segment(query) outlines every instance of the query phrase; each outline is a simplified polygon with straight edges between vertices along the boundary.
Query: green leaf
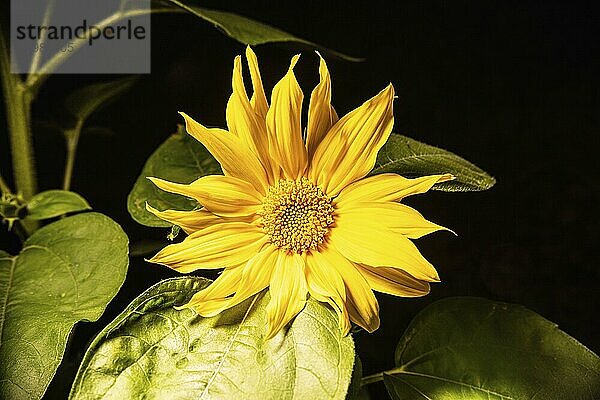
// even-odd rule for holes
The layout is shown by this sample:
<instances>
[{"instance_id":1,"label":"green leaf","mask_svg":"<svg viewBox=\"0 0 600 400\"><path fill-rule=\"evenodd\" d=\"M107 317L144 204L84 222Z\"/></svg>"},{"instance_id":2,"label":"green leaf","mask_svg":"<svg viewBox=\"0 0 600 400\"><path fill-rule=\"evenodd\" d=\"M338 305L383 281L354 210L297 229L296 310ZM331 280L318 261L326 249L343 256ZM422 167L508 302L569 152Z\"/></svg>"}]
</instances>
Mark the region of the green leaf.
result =
<instances>
[{"instance_id":1,"label":"green leaf","mask_svg":"<svg viewBox=\"0 0 600 400\"><path fill-rule=\"evenodd\" d=\"M184 10L212 24L230 37L244 44L253 45L258 45L273 42L294 42L302 44L312 48L320 50L331 55L345 60L354 62L363 61L364 59L354 57L332 50L323 47L307 40L303 39L271 26L243 16L234 13L217 10L213 10L199 7L195 5L190 1L168 0L163 0L162 4L171 4Z\"/></svg>"},{"instance_id":2,"label":"green leaf","mask_svg":"<svg viewBox=\"0 0 600 400\"><path fill-rule=\"evenodd\" d=\"M107 82L91 84L78 89L71 93L65 100L65 105L70 114L78 121L84 121L100 107L108 101L118 96L130 88L138 77L135 76Z\"/></svg>"},{"instance_id":3,"label":"green leaf","mask_svg":"<svg viewBox=\"0 0 600 400\"><path fill-rule=\"evenodd\" d=\"M422 143L408 137L397 134L392 134L387 142L379 152L376 165L371 173L372 175L391 172L410 177L449 173L455 176L454 180L437 184L432 188L444 191L480 191L489 189L496 183L495 179L477 166L450 152L433 146Z\"/></svg>"},{"instance_id":4,"label":"green leaf","mask_svg":"<svg viewBox=\"0 0 600 400\"><path fill-rule=\"evenodd\" d=\"M130 244L130 257L143 257L157 253L157 252L168 244L163 241L148 239L143 239L136 242Z\"/></svg>"},{"instance_id":5,"label":"green leaf","mask_svg":"<svg viewBox=\"0 0 600 400\"><path fill-rule=\"evenodd\" d=\"M137 398L200 399L226 398L231 399L344 399L350 381L354 359L353 341L350 336L342 337L335 313L323 304L310 300L285 333L281 332L270 340L265 340L266 328L266 305L270 296L264 292L213 318L202 318L189 308L177 312L172 306L186 303L194 293L208 285L211 281L195 277L183 277L163 281L141 295L94 339L83 360L71 391L70 399L114 399Z\"/></svg>"},{"instance_id":6,"label":"green leaf","mask_svg":"<svg viewBox=\"0 0 600 400\"><path fill-rule=\"evenodd\" d=\"M67 339L75 323L82 320L95 321L100 317L108 303L117 293L125 278L128 262L127 252L128 238L118 225L106 216L95 213L85 213L60 220L38 230L26 241L20 255L13 257L2 255L0 259L0 399L39 399L43 395L61 360L66 347Z\"/></svg>"},{"instance_id":7,"label":"green leaf","mask_svg":"<svg viewBox=\"0 0 600 400\"><path fill-rule=\"evenodd\" d=\"M414 319L399 342L396 352L396 369L384 374L385 385L393 399L440 399L451 400L496 399L501 400L511 399L526 400L533 399L594 400L600 392L600 359L592 352L565 333L558 329L557 325L521 306L475 298L446 298L429 306Z\"/></svg>"},{"instance_id":8,"label":"green leaf","mask_svg":"<svg viewBox=\"0 0 600 400\"><path fill-rule=\"evenodd\" d=\"M363 377L362 364L360 359L357 354L355 357L354 367L352 375L351 380L346 397L346 400L368 400L370 397L365 385L363 387L361 383Z\"/></svg>"},{"instance_id":9,"label":"green leaf","mask_svg":"<svg viewBox=\"0 0 600 400\"><path fill-rule=\"evenodd\" d=\"M37 220L52 218L72 212L87 210L92 209L85 199L76 193L62 190L49 190L35 195L27 204L27 218Z\"/></svg>"},{"instance_id":10,"label":"green leaf","mask_svg":"<svg viewBox=\"0 0 600 400\"><path fill-rule=\"evenodd\" d=\"M179 183L189 183L202 176L222 173L219 164L205 148L196 140L185 132L183 126L178 126L178 132L170 137L149 157L128 198L128 210L134 220L143 225L155 227L167 227L172 225L161 220L146 210L145 202L160 210L170 209L181 210L189 210L199 207L196 201L179 195L168 193L157 188L147 177L156 177Z\"/></svg>"}]
</instances>

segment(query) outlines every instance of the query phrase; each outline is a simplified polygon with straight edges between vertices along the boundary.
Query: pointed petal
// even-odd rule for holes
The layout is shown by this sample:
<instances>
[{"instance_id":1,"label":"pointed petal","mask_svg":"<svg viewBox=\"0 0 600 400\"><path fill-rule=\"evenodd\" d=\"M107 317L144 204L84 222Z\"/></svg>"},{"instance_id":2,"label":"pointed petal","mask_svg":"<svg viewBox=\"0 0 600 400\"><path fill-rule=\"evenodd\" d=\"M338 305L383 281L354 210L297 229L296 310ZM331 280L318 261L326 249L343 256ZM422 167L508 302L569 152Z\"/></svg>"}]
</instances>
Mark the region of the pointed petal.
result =
<instances>
[{"instance_id":1,"label":"pointed petal","mask_svg":"<svg viewBox=\"0 0 600 400\"><path fill-rule=\"evenodd\" d=\"M258 207L261 203L262 195L254 189L252 185L240 179L229 176L215 175L210 175L202 177L188 185L184 184L179 184L152 177L148 178L157 186L163 190L173 193L184 195L195 199L209 211L219 216L232 217L247 216L252 215L257 211Z\"/></svg>"},{"instance_id":2,"label":"pointed petal","mask_svg":"<svg viewBox=\"0 0 600 400\"><path fill-rule=\"evenodd\" d=\"M275 162L280 165L287 178L296 179L304 173L307 165L307 153L302 139L301 122L301 113L303 94L294 75L293 69L300 56L293 56L288 72L275 86L272 93L271 106L268 111L266 119L269 138L270 152Z\"/></svg>"},{"instance_id":3,"label":"pointed petal","mask_svg":"<svg viewBox=\"0 0 600 400\"><path fill-rule=\"evenodd\" d=\"M204 209L188 211L166 210L160 211L152 207L146 202L146 209L161 219L180 227L188 234L205 228L216 223L224 222L222 218Z\"/></svg>"},{"instance_id":4,"label":"pointed petal","mask_svg":"<svg viewBox=\"0 0 600 400\"><path fill-rule=\"evenodd\" d=\"M201 142L220 164L225 174L231 176L244 180L252 184L256 190L263 194L265 193L265 188L269 185L267 175L264 168L255 154L247 148L243 142L236 135L221 129L214 128L209 129L200 124L184 113L180 113L185 119L187 132L196 139Z\"/></svg>"},{"instance_id":5,"label":"pointed petal","mask_svg":"<svg viewBox=\"0 0 600 400\"><path fill-rule=\"evenodd\" d=\"M242 264L255 255L265 242L266 238L261 228L251 224L240 222L229 222L212 225L185 238L183 242L167 246L148 261L166 266L183 273L188 273L200 269L217 269L236 266Z\"/></svg>"},{"instance_id":6,"label":"pointed petal","mask_svg":"<svg viewBox=\"0 0 600 400\"><path fill-rule=\"evenodd\" d=\"M337 207L337 213L353 220L359 220L371 226L401 234L411 239L416 239L439 230L450 230L427 220L416 210L406 205L393 202L351 202L347 201Z\"/></svg>"},{"instance_id":7,"label":"pointed petal","mask_svg":"<svg viewBox=\"0 0 600 400\"><path fill-rule=\"evenodd\" d=\"M390 230L383 226L371 222L363 215L355 213L338 213L336 220L336 225L330 232L330 243L342 254L353 262L378 267L392 267L402 269L418 279L426 281L439 281L437 271L421 254L413 243L406 237L399 233Z\"/></svg>"},{"instance_id":8,"label":"pointed petal","mask_svg":"<svg viewBox=\"0 0 600 400\"><path fill-rule=\"evenodd\" d=\"M271 173L270 158L268 151L268 139L266 129L266 123L264 117L260 117L256 112L248 99L243 79L242 70L241 57L237 56L234 61L234 65L232 81L232 87L233 91L228 103L226 113L227 124L230 132L234 133L239 138L246 148L250 150L260 161L269 175Z\"/></svg>"},{"instance_id":9,"label":"pointed petal","mask_svg":"<svg viewBox=\"0 0 600 400\"><path fill-rule=\"evenodd\" d=\"M348 310L349 317L351 321L358 325L370 333L371 333L378 329L380 325L380 319L378 313L378 304L375 297L371 291L372 300L377 304L377 313L374 315L375 310L365 305L371 305L371 302L365 302L361 303L356 301L364 298L356 298L352 297L347 300L346 306Z\"/></svg>"},{"instance_id":10,"label":"pointed petal","mask_svg":"<svg viewBox=\"0 0 600 400\"><path fill-rule=\"evenodd\" d=\"M235 292L239 285L243 269L242 265L232 268L227 268L218 276L216 280L207 287L194 294L188 303L175 309L192 308L199 314L204 317L208 317L218 314L213 312L218 309L223 300Z\"/></svg>"},{"instance_id":11,"label":"pointed petal","mask_svg":"<svg viewBox=\"0 0 600 400\"><path fill-rule=\"evenodd\" d=\"M320 186L330 197L334 197L345 187L351 183L366 176L374 167L378 151L388 139L393 126L393 115L392 106L394 95L392 84L361 106L340 119L329 131L318 146L311 163L309 174L309 178Z\"/></svg>"},{"instance_id":12,"label":"pointed petal","mask_svg":"<svg viewBox=\"0 0 600 400\"><path fill-rule=\"evenodd\" d=\"M279 256L271 277L269 292L271 297L266 309L267 313L268 325L267 339L271 338L288 324L305 306L308 290L305 277L305 264L303 259L299 254L295 253L288 254L280 251Z\"/></svg>"},{"instance_id":13,"label":"pointed petal","mask_svg":"<svg viewBox=\"0 0 600 400\"><path fill-rule=\"evenodd\" d=\"M199 314L205 317L211 317L216 315L228 308L231 308L268 287L273 269L276 263L278 252L273 246L269 246L253 257L243 266L234 268L241 271L239 277L237 286L235 289L235 294L231 297L214 298L207 302L200 298L202 302L195 305L194 307ZM230 296L231 292L225 296Z\"/></svg>"},{"instance_id":14,"label":"pointed petal","mask_svg":"<svg viewBox=\"0 0 600 400\"><path fill-rule=\"evenodd\" d=\"M247 46L246 51L246 55L248 66L250 70L251 77L253 88L253 94L250 102L256 114L264 120L266 119L266 115L269 107L268 105L263 86L257 58L250 46Z\"/></svg>"},{"instance_id":15,"label":"pointed petal","mask_svg":"<svg viewBox=\"0 0 600 400\"><path fill-rule=\"evenodd\" d=\"M344 282L346 296L345 303L349 316L352 321L365 329L369 332L372 332L378 328L380 323L378 312L379 308L378 303L368 283L354 265L335 248L330 246L319 251L323 261L329 266L335 269L342 278Z\"/></svg>"},{"instance_id":16,"label":"pointed petal","mask_svg":"<svg viewBox=\"0 0 600 400\"><path fill-rule=\"evenodd\" d=\"M306 144L308 152L308 158L310 161L319 144L333 125L338 121L338 117L334 109L331 105L331 82L327 66L323 58L319 54L320 60L320 68L319 66L320 81L311 94L310 102L308 112L308 122Z\"/></svg>"},{"instance_id":17,"label":"pointed petal","mask_svg":"<svg viewBox=\"0 0 600 400\"><path fill-rule=\"evenodd\" d=\"M365 265L357 265L357 268L365 278L372 289L380 292L402 297L418 297L423 296L429 293L430 289L429 283L416 279L409 274L399 269L386 267L373 267Z\"/></svg>"},{"instance_id":18,"label":"pointed petal","mask_svg":"<svg viewBox=\"0 0 600 400\"><path fill-rule=\"evenodd\" d=\"M329 303L338 316L339 326L344 336L350 331L349 317L345 306L346 294L344 282L336 268L329 263L329 259L325 257L319 251L315 251L306 255L306 276L308 289L312 297L319 301Z\"/></svg>"},{"instance_id":19,"label":"pointed petal","mask_svg":"<svg viewBox=\"0 0 600 400\"><path fill-rule=\"evenodd\" d=\"M406 178L396 174L390 173L386 173L365 178L351 184L342 190L336 200L340 205L347 202L370 201L399 201L408 196L427 192L434 184L454 179L451 174L434 175L421 177L413 179Z\"/></svg>"}]
</instances>

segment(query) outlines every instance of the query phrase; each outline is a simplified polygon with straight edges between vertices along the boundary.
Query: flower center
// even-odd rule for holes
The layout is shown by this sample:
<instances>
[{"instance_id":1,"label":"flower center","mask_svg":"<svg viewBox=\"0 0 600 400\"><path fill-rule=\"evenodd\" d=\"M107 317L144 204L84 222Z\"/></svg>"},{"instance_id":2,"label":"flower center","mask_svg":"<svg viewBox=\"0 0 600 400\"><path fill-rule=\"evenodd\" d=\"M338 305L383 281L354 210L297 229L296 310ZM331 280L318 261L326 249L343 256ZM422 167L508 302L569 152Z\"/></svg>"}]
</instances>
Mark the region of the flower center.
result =
<instances>
[{"instance_id":1,"label":"flower center","mask_svg":"<svg viewBox=\"0 0 600 400\"><path fill-rule=\"evenodd\" d=\"M258 213L262 218L263 228L270 238L271 243L281 249L285 249L299 253L311 249L316 249L318 245L324 242L329 229L329 225L333 223L333 213L334 209L329 198L325 195L321 189L313 184L305 177L298 180L282 179L269 188L263 202L262 208Z\"/></svg>"}]
</instances>

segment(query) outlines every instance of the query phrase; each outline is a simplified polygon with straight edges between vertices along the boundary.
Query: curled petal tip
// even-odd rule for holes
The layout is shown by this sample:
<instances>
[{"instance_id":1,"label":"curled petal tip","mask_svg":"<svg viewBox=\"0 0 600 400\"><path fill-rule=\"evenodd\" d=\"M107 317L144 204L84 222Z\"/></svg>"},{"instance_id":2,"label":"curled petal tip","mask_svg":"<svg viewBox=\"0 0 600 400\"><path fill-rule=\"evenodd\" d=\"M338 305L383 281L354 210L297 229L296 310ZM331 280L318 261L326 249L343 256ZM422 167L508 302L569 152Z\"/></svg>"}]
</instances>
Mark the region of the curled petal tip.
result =
<instances>
[{"instance_id":1,"label":"curled petal tip","mask_svg":"<svg viewBox=\"0 0 600 400\"><path fill-rule=\"evenodd\" d=\"M250 45L247 45L245 50L247 58L250 58L250 56L255 56L255 52L253 50Z\"/></svg>"},{"instance_id":2,"label":"curled petal tip","mask_svg":"<svg viewBox=\"0 0 600 400\"><path fill-rule=\"evenodd\" d=\"M391 97L395 97L395 91L394 87L392 83L388 83L390 84L386 87L386 91L388 91L389 92Z\"/></svg>"},{"instance_id":3,"label":"curled petal tip","mask_svg":"<svg viewBox=\"0 0 600 400\"><path fill-rule=\"evenodd\" d=\"M188 128L191 120L192 122L193 120L189 115L184 112L178 111L180 112L178 112L181 117L183 117L186 129L186 130L189 134Z\"/></svg>"},{"instance_id":4,"label":"curled petal tip","mask_svg":"<svg viewBox=\"0 0 600 400\"><path fill-rule=\"evenodd\" d=\"M299 54L292 56L292 58L290 64L289 71L292 72L301 55Z\"/></svg>"},{"instance_id":5,"label":"curled petal tip","mask_svg":"<svg viewBox=\"0 0 600 400\"><path fill-rule=\"evenodd\" d=\"M449 173L447 173L442 175L441 175L439 179L438 178L438 183L454 180L457 178L457 177Z\"/></svg>"},{"instance_id":6,"label":"curled petal tip","mask_svg":"<svg viewBox=\"0 0 600 400\"><path fill-rule=\"evenodd\" d=\"M269 340L276 336L276 334L279 332L270 328L272 327L269 326L267 332L265 336L265 340Z\"/></svg>"}]
</instances>

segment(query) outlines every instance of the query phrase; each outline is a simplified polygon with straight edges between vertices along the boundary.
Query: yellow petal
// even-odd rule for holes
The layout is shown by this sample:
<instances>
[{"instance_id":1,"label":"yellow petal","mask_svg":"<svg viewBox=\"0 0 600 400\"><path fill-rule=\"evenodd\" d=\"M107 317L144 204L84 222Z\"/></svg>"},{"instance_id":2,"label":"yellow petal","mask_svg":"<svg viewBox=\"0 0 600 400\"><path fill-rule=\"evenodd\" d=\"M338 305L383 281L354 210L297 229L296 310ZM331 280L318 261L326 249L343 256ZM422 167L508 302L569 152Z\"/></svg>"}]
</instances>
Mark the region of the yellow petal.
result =
<instances>
[{"instance_id":1,"label":"yellow petal","mask_svg":"<svg viewBox=\"0 0 600 400\"><path fill-rule=\"evenodd\" d=\"M320 76L320 81L313 91L311 95L308 113L308 121L306 143L308 154L308 158L310 161L316 150L318 145L329 130L339 119L334 109L331 105L331 82L327 66L323 58L319 54L320 60L319 72Z\"/></svg>"},{"instance_id":2,"label":"yellow petal","mask_svg":"<svg viewBox=\"0 0 600 400\"><path fill-rule=\"evenodd\" d=\"M184 195L195 199L209 211L219 216L232 217L247 216L252 215L257 211L258 207L261 203L262 195L254 189L252 185L240 179L229 176L215 175L208 175L200 178L188 185L175 183L152 177L148 178L157 186L163 190L173 193Z\"/></svg>"},{"instance_id":3,"label":"yellow petal","mask_svg":"<svg viewBox=\"0 0 600 400\"><path fill-rule=\"evenodd\" d=\"M248 99L243 80L242 72L241 57L237 56L234 61L234 65L232 81L232 86L233 92L229 100L226 111L227 124L230 132L238 136L246 148L251 150L260 161L269 175L271 173L270 158L268 151L268 139L266 131L266 123L264 117L260 117L256 112Z\"/></svg>"},{"instance_id":4,"label":"yellow petal","mask_svg":"<svg viewBox=\"0 0 600 400\"><path fill-rule=\"evenodd\" d=\"M253 257L243 266L236 267L235 269L241 271L235 293L232 297L212 298L210 302L205 299L199 299L203 302L197 303L194 307L201 316L208 317L215 316L225 309L233 307L266 288L269 284L272 272L277 260L278 253L276 248L272 246L268 246ZM226 295L230 295L233 291Z\"/></svg>"},{"instance_id":5,"label":"yellow petal","mask_svg":"<svg viewBox=\"0 0 600 400\"><path fill-rule=\"evenodd\" d=\"M378 329L380 325L380 321L378 313L378 304L371 290L371 294L373 297L373 299L377 305L377 312L375 315L373 310L369 309L365 310L360 304L356 302L357 299L353 297L348 299L346 305L348 312L351 321L360 326L368 332L371 333Z\"/></svg>"},{"instance_id":6,"label":"yellow petal","mask_svg":"<svg viewBox=\"0 0 600 400\"><path fill-rule=\"evenodd\" d=\"M308 291L304 272L305 266L303 258L297 253L288 254L280 250L279 256L271 277L269 290L270 300L266 308L268 323L267 339L271 338L282 329L304 308Z\"/></svg>"},{"instance_id":7,"label":"yellow petal","mask_svg":"<svg viewBox=\"0 0 600 400\"><path fill-rule=\"evenodd\" d=\"M316 250L306 255L306 277L309 293L319 301L329 303L338 315L339 326L343 334L346 335L350 329L349 317L345 306L346 294L344 282L336 268L330 264L329 259Z\"/></svg>"},{"instance_id":8,"label":"yellow petal","mask_svg":"<svg viewBox=\"0 0 600 400\"><path fill-rule=\"evenodd\" d=\"M336 200L340 205L347 202L370 201L399 201L407 196L427 192L434 184L454 179L451 174L446 174L426 176L413 179L409 179L393 173L386 173L368 177L353 183L342 190Z\"/></svg>"},{"instance_id":9,"label":"yellow petal","mask_svg":"<svg viewBox=\"0 0 600 400\"><path fill-rule=\"evenodd\" d=\"M204 209L198 210L186 211L168 210L160 211L152 207L146 202L146 209L161 219L180 227L188 234L205 228L206 227L216 223L223 222L223 218L219 217Z\"/></svg>"},{"instance_id":10,"label":"yellow petal","mask_svg":"<svg viewBox=\"0 0 600 400\"><path fill-rule=\"evenodd\" d=\"M372 267L364 265L357 265L358 269L365 278L372 289L380 292L403 297L418 297L423 296L429 293L430 289L429 283L416 279L409 274L399 269L386 267Z\"/></svg>"},{"instance_id":11,"label":"yellow petal","mask_svg":"<svg viewBox=\"0 0 600 400\"><path fill-rule=\"evenodd\" d=\"M380 323L379 316L379 308L378 303L368 283L363 276L351 262L333 247L329 246L319 251L323 261L331 268L335 269L342 278L344 282L346 296L345 303L350 319L355 323L362 327L369 332L372 332L378 328Z\"/></svg>"},{"instance_id":12,"label":"yellow petal","mask_svg":"<svg viewBox=\"0 0 600 400\"><path fill-rule=\"evenodd\" d=\"M220 164L225 174L244 180L252 184L256 190L263 194L265 193L265 189L269 184L267 175L264 168L257 157L236 135L221 129L213 128L209 129L200 124L184 113L180 113L185 119L187 132L196 139L201 142Z\"/></svg>"},{"instance_id":13,"label":"yellow petal","mask_svg":"<svg viewBox=\"0 0 600 400\"><path fill-rule=\"evenodd\" d=\"M388 230L395 233L399 233L411 239L416 239L439 230L450 230L427 220L416 210L406 205L393 202L351 202L347 201L337 207L337 214L349 219L361 221L362 223L378 229Z\"/></svg>"},{"instance_id":14,"label":"yellow petal","mask_svg":"<svg viewBox=\"0 0 600 400\"><path fill-rule=\"evenodd\" d=\"M152 258L149 262L165 265L182 273L188 273L200 269L217 269L236 266L242 264L255 255L265 242L266 238L261 228L242 222L228 222L209 226L203 230L197 231L185 238L183 242L167 246Z\"/></svg>"},{"instance_id":15,"label":"yellow petal","mask_svg":"<svg viewBox=\"0 0 600 400\"><path fill-rule=\"evenodd\" d=\"M293 57L288 72L275 86L272 93L271 106L267 113L266 121L271 155L275 162L281 166L286 178L296 179L304 173L307 163L307 153L302 139L301 122L301 113L303 94L294 75L293 69L299 57L298 55Z\"/></svg>"},{"instance_id":16,"label":"yellow petal","mask_svg":"<svg viewBox=\"0 0 600 400\"><path fill-rule=\"evenodd\" d=\"M373 224L363 215L352 213L339 213L336 218L336 225L330 232L330 243L341 253L353 262L378 267L392 267L402 269L418 279L426 281L440 281L435 269L420 253L414 244L406 237L385 227Z\"/></svg>"},{"instance_id":17,"label":"yellow petal","mask_svg":"<svg viewBox=\"0 0 600 400\"><path fill-rule=\"evenodd\" d=\"M207 287L194 294L188 303L175 309L192 308L199 314L204 317L209 317L217 314L213 313L216 307L218 308L222 300L233 294L239 285L243 269L241 265L233 268L227 268Z\"/></svg>"},{"instance_id":18,"label":"yellow petal","mask_svg":"<svg viewBox=\"0 0 600 400\"><path fill-rule=\"evenodd\" d=\"M250 46L247 46L246 51L246 57L250 71L253 88L253 94L250 102L256 113L264 120L266 119L266 115L269 107L268 105L263 86L257 58Z\"/></svg>"},{"instance_id":19,"label":"yellow petal","mask_svg":"<svg viewBox=\"0 0 600 400\"><path fill-rule=\"evenodd\" d=\"M312 159L309 174L310 179L318 184L330 197L334 197L345 187L351 183L366 176L375 165L377 154L379 150L387 140L392 129L394 120L392 108L394 93L391 83L387 88L361 106L340 119L329 131L318 146Z\"/></svg>"}]
</instances>

